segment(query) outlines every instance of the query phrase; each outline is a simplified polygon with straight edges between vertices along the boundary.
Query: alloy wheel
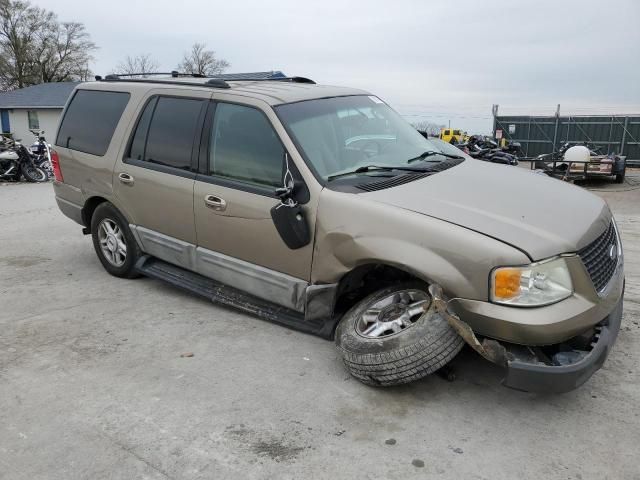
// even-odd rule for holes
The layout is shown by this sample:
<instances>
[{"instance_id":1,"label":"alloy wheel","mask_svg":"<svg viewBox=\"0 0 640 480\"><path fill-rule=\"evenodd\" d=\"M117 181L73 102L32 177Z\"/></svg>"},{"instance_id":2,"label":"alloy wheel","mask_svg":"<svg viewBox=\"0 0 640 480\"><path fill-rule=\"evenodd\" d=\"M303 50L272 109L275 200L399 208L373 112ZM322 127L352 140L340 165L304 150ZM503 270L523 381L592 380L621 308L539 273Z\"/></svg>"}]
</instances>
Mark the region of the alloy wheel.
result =
<instances>
[{"instance_id":1,"label":"alloy wheel","mask_svg":"<svg viewBox=\"0 0 640 480\"><path fill-rule=\"evenodd\" d=\"M120 227L112 219L104 218L98 226L98 237L101 250L104 256L109 263L116 267L121 267L126 262L127 250L126 240Z\"/></svg>"}]
</instances>

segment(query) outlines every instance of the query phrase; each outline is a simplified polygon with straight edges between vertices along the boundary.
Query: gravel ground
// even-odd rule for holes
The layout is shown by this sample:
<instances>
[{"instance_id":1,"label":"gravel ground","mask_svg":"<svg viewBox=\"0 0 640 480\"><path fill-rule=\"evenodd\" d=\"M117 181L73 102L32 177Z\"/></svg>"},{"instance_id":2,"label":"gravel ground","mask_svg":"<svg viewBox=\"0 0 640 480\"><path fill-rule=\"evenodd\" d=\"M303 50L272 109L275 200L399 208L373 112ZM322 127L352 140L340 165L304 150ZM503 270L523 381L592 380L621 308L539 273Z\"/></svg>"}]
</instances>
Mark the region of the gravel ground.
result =
<instances>
[{"instance_id":1,"label":"gravel ground","mask_svg":"<svg viewBox=\"0 0 640 480\"><path fill-rule=\"evenodd\" d=\"M57 210L50 185L0 184L0 479L241 479L302 478L583 479L640 479L640 367L638 353L640 349L640 172L631 172L624 186L603 181L590 187L609 201L617 217L625 245L627 281L623 327L616 346L605 366L583 387L569 394L550 396L521 393L500 387L500 371L466 348L453 362L458 379L450 383L437 376L394 389L371 389L348 377L331 342L280 327L208 302L150 279L120 280L106 274L96 258L89 238Z\"/></svg>"}]
</instances>

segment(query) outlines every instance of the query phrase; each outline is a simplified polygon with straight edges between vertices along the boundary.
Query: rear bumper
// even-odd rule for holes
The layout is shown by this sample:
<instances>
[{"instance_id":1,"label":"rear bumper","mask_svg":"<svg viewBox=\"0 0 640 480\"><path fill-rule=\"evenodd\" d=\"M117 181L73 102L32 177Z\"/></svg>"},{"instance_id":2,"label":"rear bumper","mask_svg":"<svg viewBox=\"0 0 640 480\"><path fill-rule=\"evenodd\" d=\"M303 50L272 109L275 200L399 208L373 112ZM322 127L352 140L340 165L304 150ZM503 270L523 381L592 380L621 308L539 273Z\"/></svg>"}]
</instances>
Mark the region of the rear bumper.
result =
<instances>
[{"instance_id":1,"label":"rear bumper","mask_svg":"<svg viewBox=\"0 0 640 480\"><path fill-rule=\"evenodd\" d=\"M541 362L534 357L530 358L514 352L519 348L513 345L502 344L506 349L508 358L506 370L506 376L503 381L503 385L514 389L531 392L550 393L562 393L575 389L587 381L604 363L617 337L620 327L623 309L623 294L614 309L598 326L599 331L594 337L591 350L579 361L566 365L549 365Z\"/></svg>"},{"instance_id":2,"label":"rear bumper","mask_svg":"<svg viewBox=\"0 0 640 480\"><path fill-rule=\"evenodd\" d=\"M53 186L55 194L56 203L63 214L73 220L80 225L84 225L82 215L82 204L84 203L82 194L80 190L67 184L55 181L54 181Z\"/></svg>"}]
</instances>

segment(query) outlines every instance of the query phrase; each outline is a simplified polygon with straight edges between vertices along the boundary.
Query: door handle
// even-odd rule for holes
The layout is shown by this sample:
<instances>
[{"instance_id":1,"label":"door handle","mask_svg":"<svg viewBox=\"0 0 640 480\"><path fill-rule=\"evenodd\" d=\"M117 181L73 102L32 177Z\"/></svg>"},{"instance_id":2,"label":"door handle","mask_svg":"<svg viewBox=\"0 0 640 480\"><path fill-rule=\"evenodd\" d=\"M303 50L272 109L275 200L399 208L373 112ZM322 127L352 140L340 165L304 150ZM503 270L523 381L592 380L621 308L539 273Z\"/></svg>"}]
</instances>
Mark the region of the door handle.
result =
<instances>
[{"instance_id":1,"label":"door handle","mask_svg":"<svg viewBox=\"0 0 640 480\"><path fill-rule=\"evenodd\" d=\"M120 182L124 184L132 185L134 182L134 178L130 175L127 173L121 172L118 176Z\"/></svg>"},{"instance_id":2,"label":"door handle","mask_svg":"<svg viewBox=\"0 0 640 480\"><path fill-rule=\"evenodd\" d=\"M217 211L224 211L227 206L227 202L223 199L217 196L213 195L206 195L204 199L206 206L211 208Z\"/></svg>"}]
</instances>

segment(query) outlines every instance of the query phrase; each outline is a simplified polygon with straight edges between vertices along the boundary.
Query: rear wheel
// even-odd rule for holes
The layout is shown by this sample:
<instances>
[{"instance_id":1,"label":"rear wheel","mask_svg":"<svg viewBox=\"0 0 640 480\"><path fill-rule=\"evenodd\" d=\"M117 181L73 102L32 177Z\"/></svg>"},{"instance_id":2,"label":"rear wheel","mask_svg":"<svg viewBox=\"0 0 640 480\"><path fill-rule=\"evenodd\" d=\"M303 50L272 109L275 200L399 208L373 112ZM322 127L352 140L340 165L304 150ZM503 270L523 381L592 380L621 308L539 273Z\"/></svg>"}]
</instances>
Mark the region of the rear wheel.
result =
<instances>
[{"instance_id":1,"label":"rear wheel","mask_svg":"<svg viewBox=\"0 0 640 480\"><path fill-rule=\"evenodd\" d=\"M101 204L95 209L91 221L91 229L94 248L100 261L105 269L112 275L125 278L134 278L140 275L135 270L135 264L141 253L124 217L111 203L106 202Z\"/></svg>"},{"instance_id":2,"label":"rear wheel","mask_svg":"<svg viewBox=\"0 0 640 480\"><path fill-rule=\"evenodd\" d=\"M47 173L43 169L31 164L22 164L21 171L26 180L30 182L36 182L38 183L45 182L49 179Z\"/></svg>"},{"instance_id":3,"label":"rear wheel","mask_svg":"<svg viewBox=\"0 0 640 480\"><path fill-rule=\"evenodd\" d=\"M351 374L365 384L377 386L388 386L406 383L419 379L436 371L448 363L460 351L464 344L463 340L431 304L431 299L427 291L427 285L422 282L405 282L380 290L364 299L345 314L337 328L335 342L342 355L344 363Z\"/></svg>"}]
</instances>

